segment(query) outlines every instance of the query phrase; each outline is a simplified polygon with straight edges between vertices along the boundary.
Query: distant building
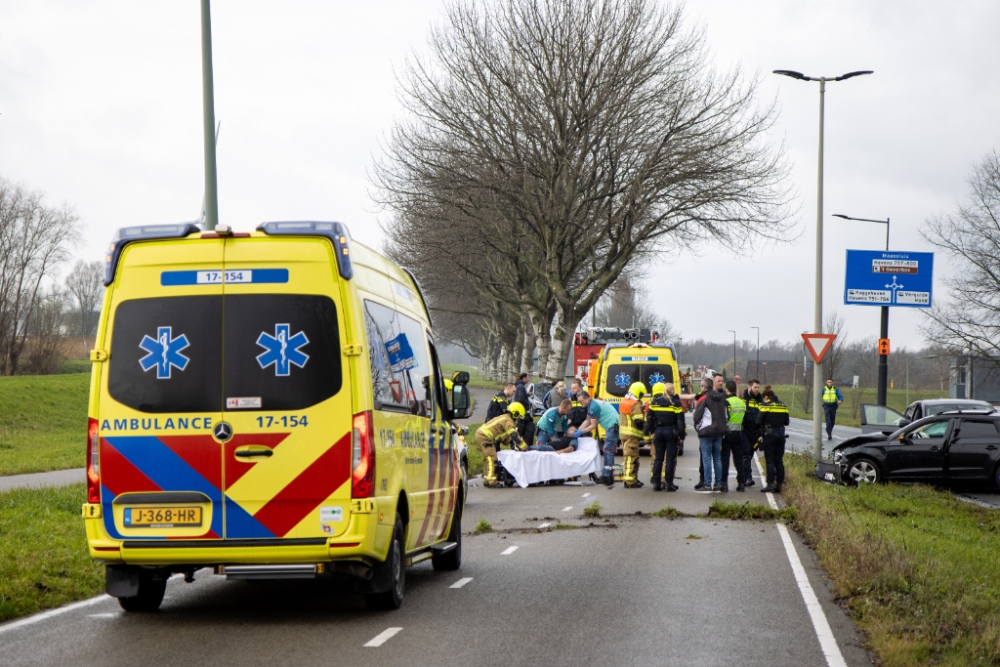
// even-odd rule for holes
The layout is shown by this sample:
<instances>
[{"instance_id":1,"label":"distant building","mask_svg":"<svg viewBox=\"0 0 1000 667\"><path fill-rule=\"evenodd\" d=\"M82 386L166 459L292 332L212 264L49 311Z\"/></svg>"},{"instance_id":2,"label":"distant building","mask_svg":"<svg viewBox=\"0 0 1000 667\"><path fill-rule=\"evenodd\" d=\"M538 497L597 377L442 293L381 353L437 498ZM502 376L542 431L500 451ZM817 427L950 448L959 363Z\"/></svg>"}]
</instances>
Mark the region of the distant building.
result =
<instances>
[{"instance_id":1,"label":"distant building","mask_svg":"<svg viewBox=\"0 0 1000 667\"><path fill-rule=\"evenodd\" d=\"M995 404L1000 404L1000 357L987 358L973 358L969 356L957 356L952 359L951 366L951 377L949 387L949 398L968 398L985 400Z\"/></svg>"}]
</instances>

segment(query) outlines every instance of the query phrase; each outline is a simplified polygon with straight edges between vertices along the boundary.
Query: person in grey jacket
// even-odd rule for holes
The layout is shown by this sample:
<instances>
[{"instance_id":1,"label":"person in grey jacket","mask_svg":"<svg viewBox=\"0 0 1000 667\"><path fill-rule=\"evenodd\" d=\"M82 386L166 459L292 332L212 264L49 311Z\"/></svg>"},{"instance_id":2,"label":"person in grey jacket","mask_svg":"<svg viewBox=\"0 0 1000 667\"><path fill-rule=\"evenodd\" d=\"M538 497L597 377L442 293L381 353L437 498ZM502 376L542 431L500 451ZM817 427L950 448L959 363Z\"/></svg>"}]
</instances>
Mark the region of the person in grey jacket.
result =
<instances>
[{"instance_id":1,"label":"person in grey jacket","mask_svg":"<svg viewBox=\"0 0 1000 667\"><path fill-rule=\"evenodd\" d=\"M723 436L729 433L728 422L728 405L723 391L724 379L720 374L714 377L712 389L706 391L696 407L693 421L700 440L700 448L704 473L704 486L699 492L721 492L723 483L722 474L721 448Z\"/></svg>"}]
</instances>

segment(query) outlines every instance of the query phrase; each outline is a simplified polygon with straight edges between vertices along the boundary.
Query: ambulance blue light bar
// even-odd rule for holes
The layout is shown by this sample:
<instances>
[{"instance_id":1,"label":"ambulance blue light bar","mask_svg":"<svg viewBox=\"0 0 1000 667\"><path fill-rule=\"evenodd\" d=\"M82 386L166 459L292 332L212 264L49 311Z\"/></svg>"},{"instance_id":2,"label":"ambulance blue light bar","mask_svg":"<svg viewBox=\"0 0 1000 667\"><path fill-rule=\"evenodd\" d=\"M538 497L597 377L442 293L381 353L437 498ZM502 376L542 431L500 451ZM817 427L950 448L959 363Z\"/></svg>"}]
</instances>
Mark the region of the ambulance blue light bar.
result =
<instances>
[{"instance_id":1,"label":"ambulance blue light bar","mask_svg":"<svg viewBox=\"0 0 1000 667\"><path fill-rule=\"evenodd\" d=\"M194 223L182 223L170 225L149 225L120 228L113 238L105 258L105 267L104 286L108 286L114 281L117 265L124 247L131 242L155 239L182 238L202 230Z\"/></svg>"},{"instance_id":2,"label":"ambulance blue light bar","mask_svg":"<svg viewBox=\"0 0 1000 667\"><path fill-rule=\"evenodd\" d=\"M353 268L350 255L350 233L346 225L338 222L298 221L290 221L286 222L266 222L259 225L256 230L269 235L310 236L323 236L332 242L337 260L339 273L342 278L349 281L353 276Z\"/></svg>"}]
</instances>

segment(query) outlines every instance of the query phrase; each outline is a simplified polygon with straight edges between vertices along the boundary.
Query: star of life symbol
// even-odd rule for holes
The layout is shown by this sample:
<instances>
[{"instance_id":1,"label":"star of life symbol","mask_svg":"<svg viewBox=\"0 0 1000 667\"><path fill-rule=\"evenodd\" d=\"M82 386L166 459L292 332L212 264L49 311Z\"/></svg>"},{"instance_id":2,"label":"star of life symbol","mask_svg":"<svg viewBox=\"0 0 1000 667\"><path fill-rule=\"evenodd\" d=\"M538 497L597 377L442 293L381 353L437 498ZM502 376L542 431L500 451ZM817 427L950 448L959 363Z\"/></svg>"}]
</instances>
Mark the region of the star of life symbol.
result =
<instances>
[{"instance_id":1,"label":"star of life symbol","mask_svg":"<svg viewBox=\"0 0 1000 667\"><path fill-rule=\"evenodd\" d=\"M664 382L665 378L661 373L657 372L652 374L649 378L651 384L655 384Z\"/></svg>"},{"instance_id":2,"label":"star of life symbol","mask_svg":"<svg viewBox=\"0 0 1000 667\"><path fill-rule=\"evenodd\" d=\"M156 367L156 379L170 379L173 366L183 372L191 359L180 353L190 345L185 333L176 338L172 337L172 327L157 327L157 335L156 340L146 334L138 346L149 353L138 361L145 373Z\"/></svg>"},{"instance_id":3,"label":"star of life symbol","mask_svg":"<svg viewBox=\"0 0 1000 667\"><path fill-rule=\"evenodd\" d=\"M897 276L894 275L893 278L892 283L884 285L886 288L892 290L892 300L894 304L896 301L897 291L903 289L904 285L897 283Z\"/></svg>"},{"instance_id":4,"label":"star of life symbol","mask_svg":"<svg viewBox=\"0 0 1000 667\"><path fill-rule=\"evenodd\" d=\"M276 324L274 337L263 331L256 341L257 345L267 350L256 357L261 368L264 369L273 364L276 376L289 376L292 364L302 369L308 361L309 355L299 349L309 343L308 337L301 331L291 336L289 324Z\"/></svg>"},{"instance_id":5,"label":"star of life symbol","mask_svg":"<svg viewBox=\"0 0 1000 667\"><path fill-rule=\"evenodd\" d=\"M627 388L630 384L630 375L626 375L625 373L619 373L615 378L615 383L618 387L623 388Z\"/></svg>"}]
</instances>

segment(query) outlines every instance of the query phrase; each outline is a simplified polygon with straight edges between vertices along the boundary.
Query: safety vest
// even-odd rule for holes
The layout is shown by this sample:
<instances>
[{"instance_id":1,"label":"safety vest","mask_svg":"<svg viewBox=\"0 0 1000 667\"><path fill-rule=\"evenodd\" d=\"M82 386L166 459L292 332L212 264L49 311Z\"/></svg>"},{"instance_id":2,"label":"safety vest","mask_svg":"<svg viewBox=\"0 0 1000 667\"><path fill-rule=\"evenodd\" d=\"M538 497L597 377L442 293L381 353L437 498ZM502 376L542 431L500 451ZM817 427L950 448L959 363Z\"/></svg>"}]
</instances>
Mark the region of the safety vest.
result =
<instances>
[{"instance_id":1,"label":"safety vest","mask_svg":"<svg viewBox=\"0 0 1000 667\"><path fill-rule=\"evenodd\" d=\"M726 399L729 407L729 412L728 423L735 425L742 425L746 412L746 403L736 395L730 396Z\"/></svg>"},{"instance_id":2,"label":"safety vest","mask_svg":"<svg viewBox=\"0 0 1000 667\"><path fill-rule=\"evenodd\" d=\"M641 402L637 399L631 398L624 398L619 405L619 432L621 437L643 438L644 433L633 425L633 421L636 417L642 418L644 414Z\"/></svg>"},{"instance_id":3,"label":"safety vest","mask_svg":"<svg viewBox=\"0 0 1000 667\"><path fill-rule=\"evenodd\" d=\"M838 402L837 391L835 387L824 387L823 396L823 402L829 404Z\"/></svg>"}]
</instances>

